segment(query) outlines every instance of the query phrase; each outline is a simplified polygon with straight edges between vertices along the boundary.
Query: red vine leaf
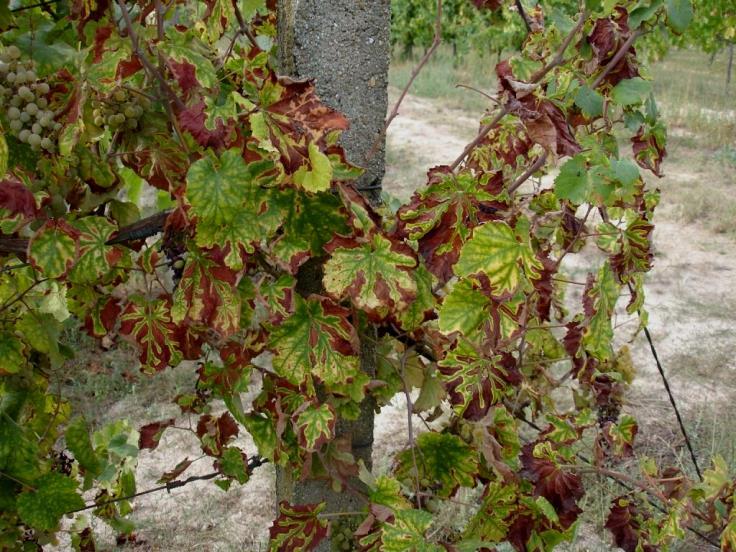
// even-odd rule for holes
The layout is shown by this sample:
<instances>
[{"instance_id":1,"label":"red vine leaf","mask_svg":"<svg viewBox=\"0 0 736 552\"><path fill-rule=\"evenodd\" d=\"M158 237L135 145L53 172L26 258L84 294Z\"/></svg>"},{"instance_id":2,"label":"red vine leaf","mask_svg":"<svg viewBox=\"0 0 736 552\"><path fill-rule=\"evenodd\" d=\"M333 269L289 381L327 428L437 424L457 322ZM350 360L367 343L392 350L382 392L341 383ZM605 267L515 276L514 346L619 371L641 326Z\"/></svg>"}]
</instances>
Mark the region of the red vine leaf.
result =
<instances>
[{"instance_id":1,"label":"red vine leaf","mask_svg":"<svg viewBox=\"0 0 736 552\"><path fill-rule=\"evenodd\" d=\"M302 505L293 505L283 500L279 505L279 515L269 529L270 541L270 550L281 552L304 552L314 550L328 536L328 521L321 519L317 516L325 507L325 503Z\"/></svg>"},{"instance_id":2,"label":"red vine leaf","mask_svg":"<svg viewBox=\"0 0 736 552\"><path fill-rule=\"evenodd\" d=\"M140 351L140 359L143 369L163 370L168 365L176 366L182 359L177 328L171 318L171 303L169 299L148 300L140 296L132 296L121 316L120 334L130 338L138 347Z\"/></svg>"},{"instance_id":3,"label":"red vine leaf","mask_svg":"<svg viewBox=\"0 0 736 552\"><path fill-rule=\"evenodd\" d=\"M225 412L219 418L208 414L200 416L196 429L196 433L200 439L202 449L207 455L214 456L220 456L228 442L233 438L238 435L239 431L238 427L235 421L229 413Z\"/></svg>"},{"instance_id":4,"label":"red vine leaf","mask_svg":"<svg viewBox=\"0 0 736 552\"><path fill-rule=\"evenodd\" d=\"M139 449L148 449L152 450L158 447L161 438L166 428L172 426L175 422L175 418L169 418L171 419L148 424L140 428L139 445Z\"/></svg>"}]
</instances>

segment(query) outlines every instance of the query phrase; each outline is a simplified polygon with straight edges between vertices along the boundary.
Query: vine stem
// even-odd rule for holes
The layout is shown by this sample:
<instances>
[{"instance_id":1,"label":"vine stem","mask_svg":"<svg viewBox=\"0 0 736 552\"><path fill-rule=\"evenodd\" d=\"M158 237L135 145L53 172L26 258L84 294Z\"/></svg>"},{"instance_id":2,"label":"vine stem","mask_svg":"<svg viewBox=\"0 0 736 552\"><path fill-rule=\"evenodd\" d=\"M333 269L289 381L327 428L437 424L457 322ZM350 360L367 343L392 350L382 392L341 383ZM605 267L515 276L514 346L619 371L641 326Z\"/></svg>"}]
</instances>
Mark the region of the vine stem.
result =
<instances>
[{"instance_id":1,"label":"vine stem","mask_svg":"<svg viewBox=\"0 0 736 552\"><path fill-rule=\"evenodd\" d=\"M381 142L386 135L388 129L393 121L399 113L399 109L415 80L441 43L442 4L442 0L437 0L437 11L434 26L434 34L433 41L429 49L425 53L419 62L414 68L408 81L386 120L383 128L374 141L369 151L365 157L364 162L368 162L373 158L380 148Z\"/></svg>"},{"instance_id":2,"label":"vine stem","mask_svg":"<svg viewBox=\"0 0 736 552\"><path fill-rule=\"evenodd\" d=\"M574 38L582 28L588 16L587 10L585 10L574 27L567 36L559 48L553 59L546 65L532 76L530 82L533 84L540 82L550 71L564 61L564 54ZM458 167L466 158L485 138L488 134L511 110L508 104L503 106L490 123L483 126L475 138L465 147L463 151L453 162L450 166L451 171L455 171Z\"/></svg>"}]
</instances>

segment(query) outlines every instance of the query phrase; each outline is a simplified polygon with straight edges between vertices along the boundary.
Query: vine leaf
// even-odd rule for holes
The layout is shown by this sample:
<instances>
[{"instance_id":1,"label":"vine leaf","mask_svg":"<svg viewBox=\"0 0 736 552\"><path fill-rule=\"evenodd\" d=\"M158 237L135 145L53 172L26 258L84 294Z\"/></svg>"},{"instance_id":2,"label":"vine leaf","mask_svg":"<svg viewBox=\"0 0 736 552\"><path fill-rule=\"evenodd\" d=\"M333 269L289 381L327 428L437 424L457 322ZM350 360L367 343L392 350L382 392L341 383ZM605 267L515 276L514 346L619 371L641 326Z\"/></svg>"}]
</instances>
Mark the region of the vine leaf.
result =
<instances>
[{"instance_id":1,"label":"vine leaf","mask_svg":"<svg viewBox=\"0 0 736 552\"><path fill-rule=\"evenodd\" d=\"M0 180L0 231L6 234L12 234L37 217L39 213L34 195L21 183L17 181L9 179ZM5 173L1 172L0 178Z\"/></svg>"},{"instance_id":2,"label":"vine leaf","mask_svg":"<svg viewBox=\"0 0 736 552\"><path fill-rule=\"evenodd\" d=\"M196 433L201 441L201 448L205 454L218 457L222 455L225 447L229 441L238 435L239 431L238 427L235 421L229 413L225 412L221 416L217 417L207 414L201 416L197 424Z\"/></svg>"},{"instance_id":3,"label":"vine leaf","mask_svg":"<svg viewBox=\"0 0 736 552\"><path fill-rule=\"evenodd\" d=\"M272 162L259 162L246 165L238 150L232 149L223 153L218 160L203 158L193 164L188 171L186 196L197 219L196 243L201 247L208 248L218 246L229 252L225 258L226 266L236 270L242 268L241 248L251 254L254 250L253 244L270 237L281 225L282 207L275 196L276 192L261 188L260 183L263 173L272 167Z\"/></svg>"},{"instance_id":4,"label":"vine leaf","mask_svg":"<svg viewBox=\"0 0 736 552\"><path fill-rule=\"evenodd\" d=\"M555 179L554 184L555 195L560 199L566 199L575 204L582 204L586 199L588 194L589 182L588 172L585 158L581 155L577 155L563 164L558 175Z\"/></svg>"},{"instance_id":5,"label":"vine leaf","mask_svg":"<svg viewBox=\"0 0 736 552\"><path fill-rule=\"evenodd\" d=\"M80 232L63 220L51 220L41 226L31 239L28 246L28 258L32 265L48 278L55 279L65 276L78 257L78 247L77 240Z\"/></svg>"},{"instance_id":6,"label":"vine leaf","mask_svg":"<svg viewBox=\"0 0 736 552\"><path fill-rule=\"evenodd\" d=\"M506 539L510 523L509 518L516 509L515 505L517 498L518 489L510 485L504 485L498 482L491 482L484 490L481 507L476 515L471 519L466 530L466 534L493 542L500 542Z\"/></svg>"},{"instance_id":7,"label":"vine leaf","mask_svg":"<svg viewBox=\"0 0 736 552\"><path fill-rule=\"evenodd\" d=\"M202 86L206 88L211 88L218 84L217 76L213 64L205 55L207 53L204 44L196 38L193 32L181 32L172 27L167 30L166 36L166 40L160 42L159 47L168 57L173 59L180 63L186 62L195 67L197 79Z\"/></svg>"},{"instance_id":8,"label":"vine leaf","mask_svg":"<svg viewBox=\"0 0 736 552\"><path fill-rule=\"evenodd\" d=\"M398 242L394 242L376 233L370 241L361 241L336 236L325 248L331 256L325 265L323 282L328 293L339 300L350 298L355 305L376 319L384 319L392 312L402 312L416 296L417 284L410 271L417 266L417 261L409 247Z\"/></svg>"},{"instance_id":9,"label":"vine leaf","mask_svg":"<svg viewBox=\"0 0 736 552\"><path fill-rule=\"evenodd\" d=\"M456 262L463 244L469 239L473 228L482 223L498 217L495 213L507 206L501 195L501 187L495 179L482 186L471 174L463 173L456 176L446 173L441 166L430 170L428 184L425 188L414 193L410 202L400 208L397 214L400 237L418 241L420 254L424 259L429 270L443 283L452 278L452 267Z\"/></svg>"},{"instance_id":10,"label":"vine leaf","mask_svg":"<svg viewBox=\"0 0 736 552\"><path fill-rule=\"evenodd\" d=\"M88 425L84 418L78 417L71 422L67 427L65 438L66 445L73 454L75 459L87 477L97 477L101 472L104 466L103 460L96 452L91 442Z\"/></svg>"},{"instance_id":11,"label":"vine leaf","mask_svg":"<svg viewBox=\"0 0 736 552\"><path fill-rule=\"evenodd\" d=\"M166 420L147 424L140 428L139 433L139 449L148 449L153 450L157 448L165 430L175 424L175 418L171 418Z\"/></svg>"},{"instance_id":12,"label":"vine leaf","mask_svg":"<svg viewBox=\"0 0 736 552\"><path fill-rule=\"evenodd\" d=\"M282 500L279 505L279 515L269 529L270 540L268 549L272 552L305 552L316 549L319 544L325 539L328 533L328 521L317 517L326 507L325 503L306 505L294 505Z\"/></svg>"},{"instance_id":13,"label":"vine leaf","mask_svg":"<svg viewBox=\"0 0 736 552\"><path fill-rule=\"evenodd\" d=\"M667 0L666 4L667 20L669 26L677 33L683 33L690 24L693 18L693 8L691 0Z\"/></svg>"},{"instance_id":14,"label":"vine leaf","mask_svg":"<svg viewBox=\"0 0 736 552\"><path fill-rule=\"evenodd\" d=\"M452 496L459 487L473 487L478 469L478 454L466 444L458 436L446 433L427 432L419 435L416 440L416 451L408 450L401 452L397 457L396 476L412 487L414 478L412 474L415 468L414 458L417 458L416 466L418 473L419 480L425 480L438 487L437 495L445 498Z\"/></svg>"},{"instance_id":15,"label":"vine leaf","mask_svg":"<svg viewBox=\"0 0 736 552\"><path fill-rule=\"evenodd\" d=\"M34 482L34 490L22 492L17 499L17 507L20 518L29 526L41 531L52 531L56 529L62 516L67 512L84 507L84 502L82 498L77 492L77 482L70 478L59 473L51 472L42 476Z\"/></svg>"},{"instance_id":16,"label":"vine leaf","mask_svg":"<svg viewBox=\"0 0 736 552\"><path fill-rule=\"evenodd\" d=\"M348 318L351 312L324 297L314 296L306 300L296 295L294 313L280 324L271 329L269 348L274 352L273 365L276 372L295 385L299 385L306 381L311 383L311 379L314 375L327 385L340 384L356 376L359 370L357 335Z\"/></svg>"},{"instance_id":17,"label":"vine leaf","mask_svg":"<svg viewBox=\"0 0 736 552\"><path fill-rule=\"evenodd\" d=\"M177 338L177 329L172 320L170 311L171 305L169 299L149 300L137 295L132 297L120 316L121 323L120 328L121 335L127 336L137 344L140 350L140 360L143 369L163 370L167 365L176 366L182 359L182 355Z\"/></svg>"},{"instance_id":18,"label":"vine leaf","mask_svg":"<svg viewBox=\"0 0 736 552\"><path fill-rule=\"evenodd\" d=\"M303 189L309 192L321 192L329 190L331 184L333 172L332 166L328 157L323 153L319 149L315 143L310 142L308 146L309 163L311 170L304 166L300 167L294 175L294 182Z\"/></svg>"},{"instance_id":19,"label":"vine leaf","mask_svg":"<svg viewBox=\"0 0 736 552\"><path fill-rule=\"evenodd\" d=\"M633 78L620 81L611 91L611 99L616 103L622 106L628 106L640 104L648 97L651 92L651 83L639 77Z\"/></svg>"},{"instance_id":20,"label":"vine leaf","mask_svg":"<svg viewBox=\"0 0 736 552\"><path fill-rule=\"evenodd\" d=\"M219 333L222 338L230 337L240 329L241 300L236 288L237 274L232 270L224 265L224 256L218 251L212 252L208 255L198 250L190 250L180 281L174 294L171 315L174 323L179 324L184 321L190 324L200 324Z\"/></svg>"},{"instance_id":21,"label":"vine leaf","mask_svg":"<svg viewBox=\"0 0 736 552\"><path fill-rule=\"evenodd\" d=\"M539 278L542 267L541 262L537 259L528 243L524 243L517 233L504 222L493 221L485 224L475 229L471 238L463 247L458 262L455 266L455 273L462 278L481 272L488 276L491 286L491 292L496 295L500 295L506 292L512 292L518 287L523 274L522 265L531 278Z\"/></svg>"},{"instance_id":22,"label":"vine leaf","mask_svg":"<svg viewBox=\"0 0 736 552\"><path fill-rule=\"evenodd\" d=\"M118 228L104 217L86 217L77 221L73 225L78 232L79 258L69 275L69 279L76 283L95 283L105 279L112 269L122 263L127 258L129 265L129 257L126 250L121 247L105 245Z\"/></svg>"},{"instance_id":23,"label":"vine leaf","mask_svg":"<svg viewBox=\"0 0 736 552\"><path fill-rule=\"evenodd\" d=\"M444 333L460 332L463 336L471 336L487 318L488 314L486 309L490 304L490 300L479 290L475 288L470 280L461 280L454 285L451 291L444 299L439 311L439 329Z\"/></svg>"},{"instance_id":24,"label":"vine leaf","mask_svg":"<svg viewBox=\"0 0 736 552\"><path fill-rule=\"evenodd\" d=\"M26 364L26 359L23 353L23 343L10 333L0 333L0 374L14 374L20 372Z\"/></svg>"},{"instance_id":25,"label":"vine leaf","mask_svg":"<svg viewBox=\"0 0 736 552\"><path fill-rule=\"evenodd\" d=\"M301 449L307 452L314 452L333 439L335 434L336 415L334 409L328 404L324 404L317 406L306 403L306 409L299 413L294 423L294 429L298 437Z\"/></svg>"},{"instance_id":26,"label":"vine leaf","mask_svg":"<svg viewBox=\"0 0 736 552\"><path fill-rule=\"evenodd\" d=\"M383 525L381 550L387 552L404 552L408 550L419 552L443 552L445 548L428 541L426 534L434 519L431 513L419 510L408 509L396 512L394 521Z\"/></svg>"}]
</instances>

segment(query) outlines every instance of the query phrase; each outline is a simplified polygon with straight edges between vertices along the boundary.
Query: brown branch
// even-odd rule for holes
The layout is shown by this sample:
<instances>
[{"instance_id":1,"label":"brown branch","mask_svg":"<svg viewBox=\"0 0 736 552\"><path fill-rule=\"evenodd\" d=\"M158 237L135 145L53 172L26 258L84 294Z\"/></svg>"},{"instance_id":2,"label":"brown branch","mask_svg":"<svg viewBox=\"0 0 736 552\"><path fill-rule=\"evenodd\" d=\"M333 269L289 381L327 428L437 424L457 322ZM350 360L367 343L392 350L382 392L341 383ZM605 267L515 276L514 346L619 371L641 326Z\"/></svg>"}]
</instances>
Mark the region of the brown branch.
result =
<instances>
[{"instance_id":1,"label":"brown branch","mask_svg":"<svg viewBox=\"0 0 736 552\"><path fill-rule=\"evenodd\" d=\"M538 157L536 161L521 175L508 187L508 193L510 194L514 192L527 180L544 165L547 159L547 152L545 151L542 155Z\"/></svg>"},{"instance_id":2,"label":"brown branch","mask_svg":"<svg viewBox=\"0 0 736 552\"><path fill-rule=\"evenodd\" d=\"M645 32L639 29L632 34L624 43L618 51L606 66L601 74L596 79L591 86L592 89L595 89L601 84L605 78L616 66L626 54L636 39Z\"/></svg>"},{"instance_id":3,"label":"brown branch","mask_svg":"<svg viewBox=\"0 0 736 552\"><path fill-rule=\"evenodd\" d=\"M256 38L246 23L240 10L237 0L232 0L232 4L236 18L239 24L240 32L246 36L254 47L259 48Z\"/></svg>"},{"instance_id":4,"label":"brown branch","mask_svg":"<svg viewBox=\"0 0 736 552\"><path fill-rule=\"evenodd\" d=\"M532 29L531 28L531 24L527 14L520 0L514 0L518 11L524 22L527 32L527 34L531 33Z\"/></svg>"},{"instance_id":5,"label":"brown branch","mask_svg":"<svg viewBox=\"0 0 736 552\"><path fill-rule=\"evenodd\" d=\"M174 91L161 73L142 52L137 35L135 32L130 15L122 0L116 0L119 5L134 52L141 62L146 70L158 81L162 89L172 102L174 102L179 110L183 110L186 107L183 102Z\"/></svg>"},{"instance_id":6,"label":"brown branch","mask_svg":"<svg viewBox=\"0 0 736 552\"><path fill-rule=\"evenodd\" d=\"M530 81L533 85L539 82L554 68L563 62L565 52L578 32L582 29L588 15L587 11L583 11L576 25L567 36L559 48L553 59L546 65L532 76ZM451 170L455 170L478 145L484 140L487 135L498 123L501 119L511 111L510 106L504 105L491 122L481 128L476 138L468 144L460 155L450 166Z\"/></svg>"},{"instance_id":7,"label":"brown branch","mask_svg":"<svg viewBox=\"0 0 736 552\"><path fill-rule=\"evenodd\" d=\"M434 27L434 34L433 41L430 47L413 70L409 80L400 95L392 110L386 120L384 127L375 140L371 148L365 158L364 162L370 161L380 148L381 140L385 137L389 127L398 114L399 109L415 80L434 53L441 43L442 4L442 0L437 0L437 10Z\"/></svg>"}]
</instances>

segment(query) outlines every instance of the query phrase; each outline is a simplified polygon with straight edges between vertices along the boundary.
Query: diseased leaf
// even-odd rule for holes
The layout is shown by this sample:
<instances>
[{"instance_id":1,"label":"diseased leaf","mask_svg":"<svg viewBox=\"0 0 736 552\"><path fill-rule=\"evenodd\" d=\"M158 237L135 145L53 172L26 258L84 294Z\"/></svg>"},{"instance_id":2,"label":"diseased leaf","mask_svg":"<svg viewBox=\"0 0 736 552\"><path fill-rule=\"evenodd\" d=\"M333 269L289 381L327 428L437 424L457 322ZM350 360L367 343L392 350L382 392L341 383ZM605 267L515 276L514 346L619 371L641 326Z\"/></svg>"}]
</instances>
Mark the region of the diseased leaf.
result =
<instances>
[{"instance_id":1,"label":"diseased leaf","mask_svg":"<svg viewBox=\"0 0 736 552\"><path fill-rule=\"evenodd\" d=\"M298 169L294 175L294 182L300 187L309 192L320 192L329 190L331 185L333 169L330 161L326 155L320 151L316 144L310 142L308 147L309 159L309 168L303 166Z\"/></svg>"},{"instance_id":2,"label":"diseased leaf","mask_svg":"<svg viewBox=\"0 0 736 552\"><path fill-rule=\"evenodd\" d=\"M294 423L294 428L299 440L300 446L305 452L315 452L325 444L333 439L334 435L336 420L336 416L333 408L328 404L323 404L319 406L309 406L303 411L298 416Z\"/></svg>"},{"instance_id":3,"label":"diseased leaf","mask_svg":"<svg viewBox=\"0 0 736 552\"><path fill-rule=\"evenodd\" d=\"M158 447L159 442L166 428L171 427L175 422L174 417L166 420L147 424L140 428L139 432L140 434L138 448L141 449L148 449L153 450Z\"/></svg>"},{"instance_id":4,"label":"diseased leaf","mask_svg":"<svg viewBox=\"0 0 736 552\"><path fill-rule=\"evenodd\" d=\"M519 284L525 272L528 277L535 278L539 276L538 270L542 268L541 264L534 255L528 243L520 242L515 232L504 222L489 222L475 229L472 237L462 249L459 260L455 267L455 273L461 277L467 277L481 272L487 276L490 282L492 294L499 295L508 292L513 292Z\"/></svg>"},{"instance_id":5,"label":"diseased leaf","mask_svg":"<svg viewBox=\"0 0 736 552\"><path fill-rule=\"evenodd\" d=\"M394 242L376 233L369 242L335 237L325 248L331 256L325 265L323 282L328 293L339 300L349 298L355 305L371 314L374 318L381 319L393 312L400 313L406 309L411 301L416 297L417 285L410 272L418 263L411 250L403 244Z\"/></svg>"},{"instance_id":6,"label":"diseased leaf","mask_svg":"<svg viewBox=\"0 0 736 552\"><path fill-rule=\"evenodd\" d=\"M62 220L51 220L44 224L34 235L29 242L28 251L29 261L47 278L54 279L63 277L78 258L78 247L77 240L80 233L66 222Z\"/></svg>"},{"instance_id":7,"label":"diseased leaf","mask_svg":"<svg viewBox=\"0 0 736 552\"><path fill-rule=\"evenodd\" d=\"M171 319L170 304L167 300L159 300L149 301L140 296L132 296L120 316L121 321L120 330L121 335L128 336L138 347L140 351L140 361L144 369L162 370L167 366L177 366L182 359L182 355L176 327Z\"/></svg>"},{"instance_id":8,"label":"diseased leaf","mask_svg":"<svg viewBox=\"0 0 736 552\"><path fill-rule=\"evenodd\" d=\"M117 246L109 246L105 244L117 230L116 226L107 219L102 217L86 217L76 221L73 225L78 232L79 257L69 276L70 280L76 283L85 283L89 284L104 281L106 276L117 266L129 266L130 262L127 250Z\"/></svg>"},{"instance_id":9,"label":"diseased leaf","mask_svg":"<svg viewBox=\"0 0 736 552\"><path fill-rule=\"evenodd\" d=\"M346 381L355 376L359 369L357 337L355 330L348 320L349 311L326 298L315 296L306 300L296 295L294 313L280 324L272 328L268 347L274 351L273 366L278 374L296 385L311 381L311 377L315 376L327 385L338 384Z\"/></svg>"},{"instance_id":10,"label":"diseased leaf","mask_svg":"<svg viewBox=\"0 0 736 552\"><path fill-rule=\"evenodd\" d=\"M17 501L18 514L25 524L33 528L42 531L52 531L57 528L60 520L65 513L83 507L85 503L77 491L77 483L71 478L59 473L50 472L44 475L34 482L34 490L25 491L18 496Z\"/></svg>"},{"instance_id":11,"label":"diseased leaf","mask_svg":"<svg viewBox=\"0 0 736 552\"><path fill-rule=\"evenodd\" d=\"M279 505L279 515L269 529L270 540L268 549L272 552L307 552L315 549L326 537L328 533L328 520L317 517L325 507L324 503L309 505L292 505L285 501L281 501Z\"/></svg>"},{"instance_id":12,"label":"diseased leaf","mask_svg":"<svg viewBox=\"0 0 736 552\"><path fill-rule=\"evenodd\" d=\"M0 333L0 374L14 374L19 372L26 364L26 359L23 353L23 346L22 342L10 333Z\"/></svg>"},{"instance_id":13,"label":"diseased leaf","mask_svg":"<svg viewBox=\"0 0 736 552\"><path fill-rule=\"evenodd\" d=\"M382 545L381 550L387 552L405 552L409 550L419 552L443 552L445 548L429 541L426 534L433 521L433 517L431 513L419 510L408 509L398 511L393 522L385 524L382 531Z\"/></svg>"}]
</instances>

